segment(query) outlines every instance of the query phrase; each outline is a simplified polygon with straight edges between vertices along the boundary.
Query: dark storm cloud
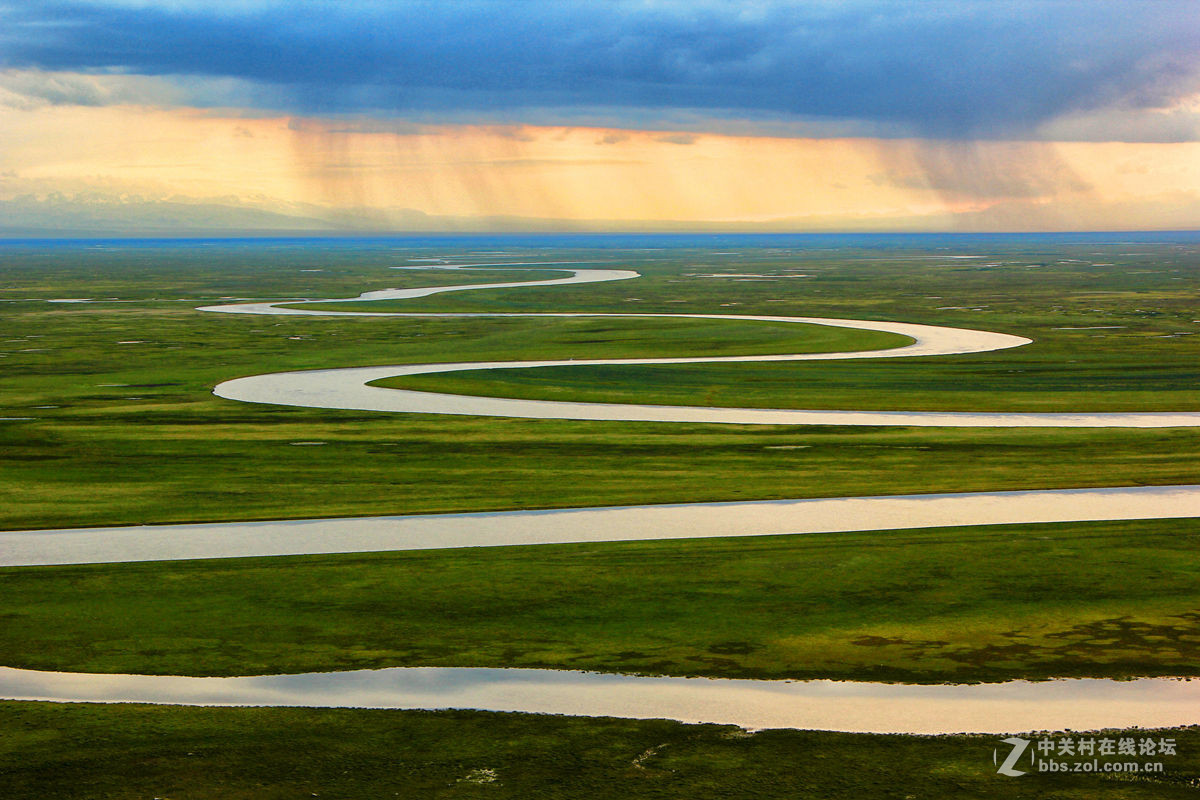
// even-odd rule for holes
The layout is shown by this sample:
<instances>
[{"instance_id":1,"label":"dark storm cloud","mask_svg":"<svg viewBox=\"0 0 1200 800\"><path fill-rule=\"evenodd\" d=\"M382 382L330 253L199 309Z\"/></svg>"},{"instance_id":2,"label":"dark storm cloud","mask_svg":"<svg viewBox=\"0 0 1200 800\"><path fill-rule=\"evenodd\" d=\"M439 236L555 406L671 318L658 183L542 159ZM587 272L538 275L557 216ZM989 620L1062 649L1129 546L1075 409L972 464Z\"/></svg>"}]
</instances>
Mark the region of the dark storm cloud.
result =
<instances>
[{"instance_id":1,"label":"dark storm cloud","mask_svg":"<svg viewBox=\"0 0 1200 800\"><path fill-rule=\"evenodd\" d=\"M1194 0L999 0L832 2L733 2L505 0L445 0L402 2L157 3L0 0L0 66L49 71L116 72L177 78L233 78L241 88L228 102L302 113L489 114L534 122L596 108L636 127L659 113L702 110L724 117L855 120L925 135L960 137L1020 135L1061 114L1113 107L1133 109L1161 106L1200 89L1200 15Z\"/></svg>"}]
</instances>

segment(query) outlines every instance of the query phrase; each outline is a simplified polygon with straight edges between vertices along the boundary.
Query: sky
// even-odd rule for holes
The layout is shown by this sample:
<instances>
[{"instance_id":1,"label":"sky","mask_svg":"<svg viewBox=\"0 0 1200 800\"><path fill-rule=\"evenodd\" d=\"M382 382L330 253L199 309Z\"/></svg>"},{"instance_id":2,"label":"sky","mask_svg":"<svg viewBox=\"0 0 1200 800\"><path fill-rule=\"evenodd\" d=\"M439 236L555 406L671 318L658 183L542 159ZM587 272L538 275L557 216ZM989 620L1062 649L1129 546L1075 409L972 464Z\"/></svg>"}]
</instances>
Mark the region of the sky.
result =
<instances>
[{"instance_id":1,"label":"sky","mask_svg":"<svg viewBox=\"0 0 1200 800\"><path fill-rule=\"evenodd\" d=\"M0 0L0 234L36 231L163 232L191 230L579 230L966 231L1200 229L1200 7L1195 0L740 0L152 0Z\"/></svg>"}]
</instances>

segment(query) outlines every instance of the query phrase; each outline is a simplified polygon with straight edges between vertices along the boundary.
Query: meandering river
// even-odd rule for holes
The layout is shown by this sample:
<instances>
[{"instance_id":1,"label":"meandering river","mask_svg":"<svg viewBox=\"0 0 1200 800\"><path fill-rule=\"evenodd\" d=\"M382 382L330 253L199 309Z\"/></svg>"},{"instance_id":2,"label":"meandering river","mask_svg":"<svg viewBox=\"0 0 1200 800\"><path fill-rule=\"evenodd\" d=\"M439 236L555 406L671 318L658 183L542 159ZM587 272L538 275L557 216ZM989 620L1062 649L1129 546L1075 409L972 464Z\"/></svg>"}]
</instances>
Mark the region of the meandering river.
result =
<instances>
[{"instance_id":1,"label":"meandering river","mask_svg":"<svg viewBox=\"0 0 1200 800\"><path fill-rule=\"evenodd\" d=\"M630 676L548 670L405 668L298 675L221 678L56 673L0 668L0 698L55 701L400 708L461 708L728 723L750 728L787 727L886 733L1016 732L1047 729L1174 726L1200 723L1200 682L1174 679L1022 681L972 685L909 685L820 681L767 681ZM687 504L616 508L8 532L0 533L0 566L18 566L724 536L745 536L963 525L1200 517L1200 485ZM246 402L373 411L618 421L1003 427L1159 427L1200 425L1200 413L974 413L673 407L488 398L370 387L365 384L385 377L468 370L591 365L790 361L952 355L1029 345L1027 338L984 331L893 322L797 317L689 314L428 314L307 309L303 305L422 297L443 292L634 279L636 271L574 268L555 262L524 266L571 272L562 279L372 291L354 298L209 306L199 310L222 313L381 316L577 316L676 317L817 324L897 333L912 342L890 350L753 356L410 364L269 374L230 380L215 387L217 396ZM514 268L507 264L446 265L442 268Z\"/></svg>"}]
</instances>

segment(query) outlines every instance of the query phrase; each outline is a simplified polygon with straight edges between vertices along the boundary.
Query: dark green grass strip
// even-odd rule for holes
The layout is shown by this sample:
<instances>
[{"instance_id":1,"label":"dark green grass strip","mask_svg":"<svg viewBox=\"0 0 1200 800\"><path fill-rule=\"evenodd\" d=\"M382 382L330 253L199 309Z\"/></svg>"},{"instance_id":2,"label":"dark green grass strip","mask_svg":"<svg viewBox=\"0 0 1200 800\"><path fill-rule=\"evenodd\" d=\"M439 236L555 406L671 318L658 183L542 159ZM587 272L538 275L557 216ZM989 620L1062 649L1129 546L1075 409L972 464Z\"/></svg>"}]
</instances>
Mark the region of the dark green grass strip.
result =
<instances>
[{"instance_id":1,"label":"dark green grass strip","mask_svg":"<svg viewBox=\"0 0 1200 800\"><path fill-rule=\"evenodd\" d=\"M397 415L277 408L207 399L194 402L91 409L83 402L77 407L27 413L47 416L36 421L0 423L0 529L443 512L758 499L1188 483L1198 482L1199 429L1129 430L847 428L625 424Z\"/></svg>"},{"instance_id":2,"label":"dark green grass strip","mask_svg":"<svg viewBox=\"0 0 1200 800\"><path fill-rule=\"evenodd\" d=\"M779 730L748 735L726 726L469 712L406 712L293 709L224 709L0 703L0 782L6 800L192 798L211 800L291 800L298 798L474 800L480 798L611 800L658 798L665 800L790 800L821 797L827 800L972 798L1006 800L1132 800L1194 797L1200 774L1200 728L1124 732L1125 737L1175 738L1177 755L1162 757L1165 772L1141 776L1028 774L1014 779L995 774L993 750L1009 751L995 736L906 737Z\"/></svg>"},{"instance_id":3,"label":"dark green grass strip","mask_svg":"<svg viewBox=\"0 0 1200 800\"><path fill-rule=\"evenodd\" d=\"M1200 675L1200 524L1196 519L965 528L732 539L494 548L400 553L10 569L0 571L6 599L0 635L0 664L49 670L207 675L265 674L399 666L543 667L710 676L952 682L1068 676Z\"/></svg>"},{"instance_id":4,"label":"dark green grass strip","mask_svg":"<svg viewBox=\"0 0 1200 800\"><path fill-rule=\"evenodd\" d=\"M596 366L568 366L528 369L484 370L383 379L372 385L457 394L593 402L696 406L823 409L985 412L1110 412L1193 411L1200 407L1200 362L1193 353L1166 364L1104 354L1079 353L1079 358L1067 359L1064 353L1036 344L1022 348L986 354L917 359L899 358L826 362Z\"/></svg>"}]
</instances>

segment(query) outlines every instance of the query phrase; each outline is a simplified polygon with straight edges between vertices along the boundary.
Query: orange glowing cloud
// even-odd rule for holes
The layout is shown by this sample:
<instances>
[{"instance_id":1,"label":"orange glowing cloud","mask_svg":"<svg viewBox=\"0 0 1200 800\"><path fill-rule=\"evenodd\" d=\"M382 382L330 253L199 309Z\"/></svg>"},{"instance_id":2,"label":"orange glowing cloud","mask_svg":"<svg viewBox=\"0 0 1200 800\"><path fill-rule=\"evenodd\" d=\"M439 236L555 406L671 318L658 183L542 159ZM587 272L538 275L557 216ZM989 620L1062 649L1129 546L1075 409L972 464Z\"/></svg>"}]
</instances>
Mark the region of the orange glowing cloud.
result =
<instances>
[{"instance_id":1,"label":"orange glowing cloud","mask_svg":"<svg viewBox=\"0 0 1200 800\"><path fill-rule=\"evenodd\" d=\"M411 212L470 220L498 216L597 223L618 229L623 224L705 222L784 229L942 229L1200 227L1200 143L982 142L848 138L784 138L572 127L434 126L276 117L245 117L185 110L112 105L0 109L0 199L61 193L218 201L313 217L330 216L344 225L377 228L403 227Z\"/></svg>"}]
</instances>

